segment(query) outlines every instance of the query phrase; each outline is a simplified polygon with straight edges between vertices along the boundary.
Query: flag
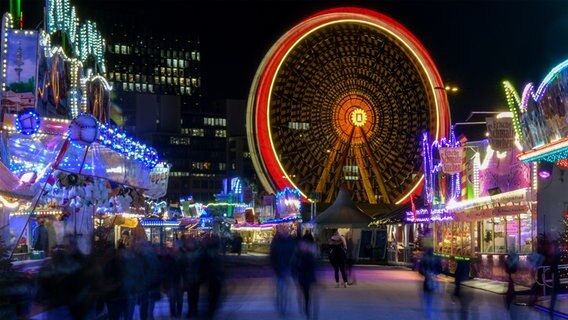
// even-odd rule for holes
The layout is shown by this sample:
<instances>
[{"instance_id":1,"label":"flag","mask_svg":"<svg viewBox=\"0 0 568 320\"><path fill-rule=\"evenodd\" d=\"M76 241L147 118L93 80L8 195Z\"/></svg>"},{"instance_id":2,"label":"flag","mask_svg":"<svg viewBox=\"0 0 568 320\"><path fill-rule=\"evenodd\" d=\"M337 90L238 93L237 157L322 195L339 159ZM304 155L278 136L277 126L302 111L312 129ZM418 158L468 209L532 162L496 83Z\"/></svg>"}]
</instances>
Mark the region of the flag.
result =
<instances>
[{"instance_id":1,"label":"flag","mask_svg":"<svg viewBox=\"0 0 568 320\"><path fill-rule=\"evenodd\" d=\"M413 214L413 222L416 222L416 208L413 198L414 198L412 194L410 196L411 206L411 210Z\"/></svg>"}]
</instances>

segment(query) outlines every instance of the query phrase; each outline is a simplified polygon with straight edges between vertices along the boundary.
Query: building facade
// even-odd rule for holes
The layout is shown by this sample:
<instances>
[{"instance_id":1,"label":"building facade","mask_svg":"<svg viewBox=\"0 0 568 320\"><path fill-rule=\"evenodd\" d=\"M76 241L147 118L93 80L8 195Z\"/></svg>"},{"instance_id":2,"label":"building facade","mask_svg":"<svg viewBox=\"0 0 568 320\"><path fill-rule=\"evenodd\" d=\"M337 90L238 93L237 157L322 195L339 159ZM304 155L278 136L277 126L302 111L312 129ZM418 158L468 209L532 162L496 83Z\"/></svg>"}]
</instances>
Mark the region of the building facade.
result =
<instances>
[{"instance_id":1,"label":"building facade","mask_svg":"<svg viewBox=\"0 0 568 320\"><path fill-rule=\"evenodd\" d=\"M116 124L143 141L156 147L160 154L160 158L171 164L167 198L172 201L191 196L197 201L208 202L221 188L226 171L226 119L222 109L202 104L200 64L200 47L199 38L184 33L176 34L171 32L149 31L136 27L116 24L103 27L106 43L107 70L108 78L116 93L112 98L112 119Z\"/></svg>"}]
</instances>

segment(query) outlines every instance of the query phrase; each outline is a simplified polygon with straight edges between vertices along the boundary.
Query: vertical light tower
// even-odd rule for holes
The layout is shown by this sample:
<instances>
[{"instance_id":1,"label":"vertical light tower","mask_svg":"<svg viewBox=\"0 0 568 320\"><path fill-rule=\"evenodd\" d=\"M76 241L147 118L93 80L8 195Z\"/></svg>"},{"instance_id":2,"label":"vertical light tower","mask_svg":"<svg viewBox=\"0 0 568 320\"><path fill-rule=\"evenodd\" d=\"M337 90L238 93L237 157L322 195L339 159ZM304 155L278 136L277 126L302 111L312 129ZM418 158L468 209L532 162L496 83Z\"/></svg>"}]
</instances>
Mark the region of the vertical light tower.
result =
<instances>
[{"instance_id":1,"label":"vertical light tower","mask_svg":"<svg viewBox=\"0 0 568 320\"><path fill-rule=\"evenodd\" d=\"M21 11L20 0L10 0L10 13L14 19L13 18L14 23L13 28L15 28L22 27L22 23L21 19L22 19Z\"/></svg>"},{"instance_id":2,"label":"vertical light tower","mask_svg":"<svg viewBox=\"0 0 568 320\"><path fill-rule=\"evenodd\" d=\"M23 70L22 66L24 65L23 58L23 54L21 45L21 41L19 41L19 45L16 52L15 59L14 64L15 62L15 67L14 69L17 74L17 81L20 82L21 82L21 73Z\"/></svg>"}]
</instances>

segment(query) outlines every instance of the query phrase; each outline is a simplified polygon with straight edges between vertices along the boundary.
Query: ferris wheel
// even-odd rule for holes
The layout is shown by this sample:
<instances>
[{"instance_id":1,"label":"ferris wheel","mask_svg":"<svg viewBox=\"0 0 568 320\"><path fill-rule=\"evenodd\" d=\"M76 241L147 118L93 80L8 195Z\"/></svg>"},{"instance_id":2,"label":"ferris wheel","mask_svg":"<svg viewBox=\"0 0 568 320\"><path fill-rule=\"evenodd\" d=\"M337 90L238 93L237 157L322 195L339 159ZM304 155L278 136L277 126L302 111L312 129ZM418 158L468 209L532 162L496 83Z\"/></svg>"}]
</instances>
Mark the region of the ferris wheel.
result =
<instances>
[{"instance_id":1,"label":"ferris wheel","mask_svg":"<svg viewBox=\"0 0 568 320\"><path fill-rule=\"evenodd\" d=\"M435 140L446 136L449 126L449 110L442 81L427 51L412 34L391 18L370 10L357 8L337 8L317 13L301 22L286 33L272 46L259 66L252 85L247 106L247 136L252 159L260 182L267 191L274 193L287 187L295 188L306 198L320 197L322 202L332 202L341 184L346 183L355 201L371 203L403 203L411 195L419 192L423 183L422 137L425 132Z\"/></svg>"}]
</instances>

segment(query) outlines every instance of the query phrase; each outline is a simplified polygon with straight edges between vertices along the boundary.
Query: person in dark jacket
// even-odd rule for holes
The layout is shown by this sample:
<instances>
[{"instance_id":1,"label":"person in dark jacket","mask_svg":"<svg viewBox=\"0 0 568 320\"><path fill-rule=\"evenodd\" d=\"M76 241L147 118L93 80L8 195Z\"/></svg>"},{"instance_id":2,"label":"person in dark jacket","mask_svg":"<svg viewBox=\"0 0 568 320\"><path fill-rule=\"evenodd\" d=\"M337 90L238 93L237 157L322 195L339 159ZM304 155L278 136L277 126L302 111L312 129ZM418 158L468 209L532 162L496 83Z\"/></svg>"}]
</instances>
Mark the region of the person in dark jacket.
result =
<instances>
[{"instance_id":1,"label":"person in dark jacket","mask_svg":"<svg viewBox=\"0 0 568 320\"><path fill-rule=\"evenodd\" d=\"M33 232L33 250L39 250L44 251L45 256L49 255L49 246L48 231L45 225L45 218L40 216L37 220L38 225Z\"/></svg>"},{"instance_id":2,"label":"person in dark jacket","mask_svg":"<svg viewBox=\"0 0 568 320\"><path fill-rule=\"evenodd\" d=\"M419 267L419 273L424 276L424 279L422 287L423 299L423 304L425 316L426 319L433 319L433 304L434 292L438 289L437 275L441 272L441 268L440 263L438 258L434 256L432 247L427 247L424 249L424 253L421 259Z\"/></svg>"},{"instance_id":3,"label":"person in dark jacket","mask_svg":"<svg viewBox=\"0 0 568 320\"><path fill-rule=\"evenodd\" d=\"M336 229L334 233L328 242L329 248L329 256L330 262L334 269L334 275L336 283L336 287L339 288L340 287L339 278L339 271L342 277L343 283L342 282L343 287L347 288L348 282L345 268L346 264L347 255L346 254L347 247L345 238L339 234L339 233Z\"/></svg>"},{"instance_id":4,"label":"person in dark jacket","mask_svg":"<svg viewBox=\"0 0 568 320\"><path fill-rule=\"evenodd\" d=\"M312 232L307 231L300 240L298 244L298 248L296 251L294 267L296 276L302 297L302 302L301 309L308 320L315 312L317 310L316 305L313 301L313 288L317 281L316 279L317 249L314 238L311 233Z\"/></svg>"},{"instance_id":5,"label":"person in dark jacket","mask_svg":"<svg viewBox=\"0 0 568 320\"><path fill-rule=\"evenodd\" d=\"M269 256L271 265L276 277L276 303L278 311L282 316L287 312L288 291L288 283L292 274L292 257L294 257L296 246L296 239L290 236L289 231L283 228L279 228L271 243Z\"/></svg>"},{"instance_id":6,"label":"person in dark jacket","mask_svg":"<svg viewBox=\"0 0 568 320\"><path fill-rule=\"evenodd\" d=\"M180 318L182 315L184 290L183 289L182 273L183 269L181 263L181 255L175 246L171 248L167 248L162 251L160 255L160 262L161 286L164 292L167 294L170 311L170 317L175 318Z\"/></svg>"}]
</instances>

